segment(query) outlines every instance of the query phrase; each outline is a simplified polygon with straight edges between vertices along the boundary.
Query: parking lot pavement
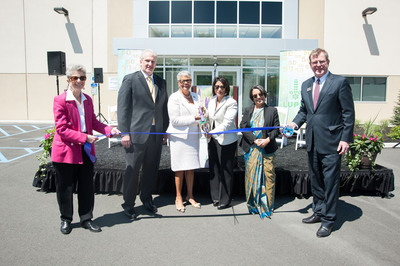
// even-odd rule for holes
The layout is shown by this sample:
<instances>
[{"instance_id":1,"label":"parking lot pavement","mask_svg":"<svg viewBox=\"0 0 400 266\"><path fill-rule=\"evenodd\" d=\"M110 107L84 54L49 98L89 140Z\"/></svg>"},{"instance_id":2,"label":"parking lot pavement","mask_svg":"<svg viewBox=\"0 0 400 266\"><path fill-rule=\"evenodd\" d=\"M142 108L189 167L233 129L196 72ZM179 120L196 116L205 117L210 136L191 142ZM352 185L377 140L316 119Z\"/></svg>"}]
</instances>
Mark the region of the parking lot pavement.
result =
<instances>
[{"instance_id":1,"label":"parking lot pavement","mask_svg":"<svg viewBox=\"0 0 400 266\"><path fill-rule=\"evenodd\" d=\"M277 195L276 200L277 209L271 219L262 220L257 216L249 215L243 197L234 198L233 208L218 211L212 205L208 195L196 195L196 199L203 204L200 210L187 205L187 211L182 214L176 211L174 204L174 195L154 195L156 205L159 206L157 215L152 215L144 209L138 198L136 207L140 217L133 222L124 216L121 207L122 195L96 195L94 219L104 230L100 233L92 233L80 227L77 214L77 204L75 196L75 211L72 231L70 235L62 235L59 230L60 223L59 214L55 193L42 193L32 186L32 180L39 164L34 153L26 156L0 164L0 265L182 265L308 265L312 264L327 265L398 265L400 260L400 199L395 190L391 199L382 198L378 196L353 194L340 196L338 207L338 218L331 236L321 239L315 236L319 224L306 225L301 223L301 219L311 214L312 197L299 199L289 195ZM44 128L24 134L15 135L11 138L0 138L0 147L37 147L39 142L27 144L19 140L40 138L44 133ZM378 157L378 163L394 170L395 177L400 176L400 149L385 149ZM396 178L395 183L396 189L400 184Z\"/></svg>"},{"instance_id":2,"label":"parking lot pavement","mask_svg":"<svg viewBox=\"0 0 400 266\"><path fill-rule=\"evenodd\" d=\"M0 163L8 163L25 157L33 154L37 154L43 150L39 146L45 133L45 130L51 128L53 125L45 124L10 124L0 124Z\"/></svg>"}]
</instances>

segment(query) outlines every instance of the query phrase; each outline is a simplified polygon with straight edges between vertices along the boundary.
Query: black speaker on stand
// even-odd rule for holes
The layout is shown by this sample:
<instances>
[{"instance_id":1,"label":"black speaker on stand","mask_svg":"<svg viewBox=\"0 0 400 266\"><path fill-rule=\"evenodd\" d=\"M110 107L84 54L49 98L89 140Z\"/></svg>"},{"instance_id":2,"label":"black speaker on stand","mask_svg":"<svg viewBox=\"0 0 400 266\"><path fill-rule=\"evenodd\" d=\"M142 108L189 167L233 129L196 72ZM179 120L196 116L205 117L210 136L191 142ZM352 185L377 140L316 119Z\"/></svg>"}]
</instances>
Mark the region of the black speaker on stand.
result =
<instances>
[{"instance_id":1,"label":"black speaker on stand","mask_svg":"<svg viewBox=\"0 0 400 266\"><path fill-rule=\"evenodd\" d=\"M100 93L100 84L103 83L103 69L101 68L94 68L94 83L98 84L98 98L99 112L97 116L97 117L100 122L104 122L108 123L107 119L104 116L101 112L101 108Z\"/></svg>"},{"instance_id":2,"label":"black speaker on stand","mask_svg":"<svg viewBox=\"0 0 400 266\"><path fill-rule=\"evenodd\" d=\"M65 53L60 51L48 51L47 53L48 71L48 75L56 75L57 95L59 95L59 80L58 76L61 75L65 75L66 71L66 68Z\"/></svg>"}]
</instances>

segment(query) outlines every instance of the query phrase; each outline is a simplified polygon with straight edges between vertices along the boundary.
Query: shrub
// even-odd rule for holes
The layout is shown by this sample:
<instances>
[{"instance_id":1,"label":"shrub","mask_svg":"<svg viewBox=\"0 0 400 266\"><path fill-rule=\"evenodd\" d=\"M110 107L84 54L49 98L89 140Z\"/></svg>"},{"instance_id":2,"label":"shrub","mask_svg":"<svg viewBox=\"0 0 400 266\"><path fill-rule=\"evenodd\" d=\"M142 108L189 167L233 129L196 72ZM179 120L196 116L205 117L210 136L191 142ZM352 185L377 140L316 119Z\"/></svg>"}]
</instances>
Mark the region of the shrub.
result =
<instances>
[{"instance_id":1,"label":"shrub","mask_svg":"<svg viewBox=\"0 0 400 266\"><path fill-rule=\"evenodd\" d=\"M398 125L392 128L391 129L389 134L387 135L391 138L395 140L399 140L400 138L400 125Z\"/></svg>"}]
</instances>

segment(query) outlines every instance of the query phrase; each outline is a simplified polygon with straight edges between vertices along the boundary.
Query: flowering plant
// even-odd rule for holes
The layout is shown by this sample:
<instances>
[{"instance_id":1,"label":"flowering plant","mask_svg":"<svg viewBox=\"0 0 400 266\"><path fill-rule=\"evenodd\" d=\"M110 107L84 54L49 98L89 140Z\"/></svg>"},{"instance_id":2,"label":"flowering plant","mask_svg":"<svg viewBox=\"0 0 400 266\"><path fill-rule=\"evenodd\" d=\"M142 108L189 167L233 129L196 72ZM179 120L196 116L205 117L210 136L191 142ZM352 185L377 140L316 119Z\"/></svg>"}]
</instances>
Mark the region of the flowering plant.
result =
<instances>
[{"instance_id":1,"label":"flowering plant","mask_svg":"<svg viewBox=\"0 0 400 266\"><path fill-rule=\"evenodd\" d=\"M382 151L383 147L383 139L382 134L378 133L375 135L370 135L368 136L364 134L361 135L357 134L353 134L354 142L349 144L349 150L346 154L346 163L351 171L357 171L362 163L362 158L367 157L371 162L372 168L375 164L376 155Z\"/></svg>"},{"instance_id":2,"label":"flowering plant","mask_svg":"<svg viewBox=\"0 0 400 266\"><path fill-rule=\"evenodd\" d=\"M51 150L54 136L55 132L55 128L54 127L45 131L46 133L43 138L39 147L43 147L43 151L37 158L40 162L39 166L40 166L46 163L51 154Z\"/></svg>"}]
</instances>

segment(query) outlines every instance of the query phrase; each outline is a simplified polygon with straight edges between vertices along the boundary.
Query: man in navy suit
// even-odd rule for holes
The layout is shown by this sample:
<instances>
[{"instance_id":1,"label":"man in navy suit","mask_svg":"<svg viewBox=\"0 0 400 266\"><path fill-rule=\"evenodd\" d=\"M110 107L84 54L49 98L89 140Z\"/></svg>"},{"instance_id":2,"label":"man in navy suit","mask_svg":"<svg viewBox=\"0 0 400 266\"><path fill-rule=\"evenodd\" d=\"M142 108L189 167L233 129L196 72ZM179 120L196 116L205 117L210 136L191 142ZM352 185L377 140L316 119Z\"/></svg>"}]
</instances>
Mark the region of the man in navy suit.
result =
<instances>
[{"instance_id":1,"label":"man in navy suit","mask_svg":"<svg viewBox=\"0 0 400 266\"><path fill-rule=\"evenodd\" d=\"M303 223L314 223L321 222L321 225L317 232L317 237L325 237L330 235L334 223L336 219L336 212L339 193L340 179L341 157L349 148L349 143L353 141L353 133L355 116L354 105L351 89L348 82L344 77L330 73L328 69L330 63L328 53L324 50L319 48L312 51L309 57L310 66L315 76L307 80L302 84L301 95L302 96L300 110L289 126L296 128L300 128L306 121L306 138L311 185L313 197L313 203L312 205L313 215L307 218L303 219Z\"/></svg>"},{"instance_id":2,"label":"man in navy suit","mask_svg":"<svg viewBox=\"0 0 400 266\"><path fill-rule=\"evenodd\" d=\"M166 88L166 81L153 73L156 66L157 55L154 51L147 49L142 52L140 59L140 64L141 70L125 76L118 94L118 105L117 109L118 119L118 125L122 132L165 132L169 123L167 108L168 95ZM155 206L151 195L157 178L161 154L162 144L166 142L166 135L154 134L131 134L125 134L122 138L122 144L126 152L126 170L123 182L123 196L124 202L122 205L125 214L131 219L135 219L137 215L134 209L136 195L140 190L140 198L146 208L153 213L157 213L157 207ZM139 173L142 166L142 175L139 183Z\"/></svg>"}]
</instances>

